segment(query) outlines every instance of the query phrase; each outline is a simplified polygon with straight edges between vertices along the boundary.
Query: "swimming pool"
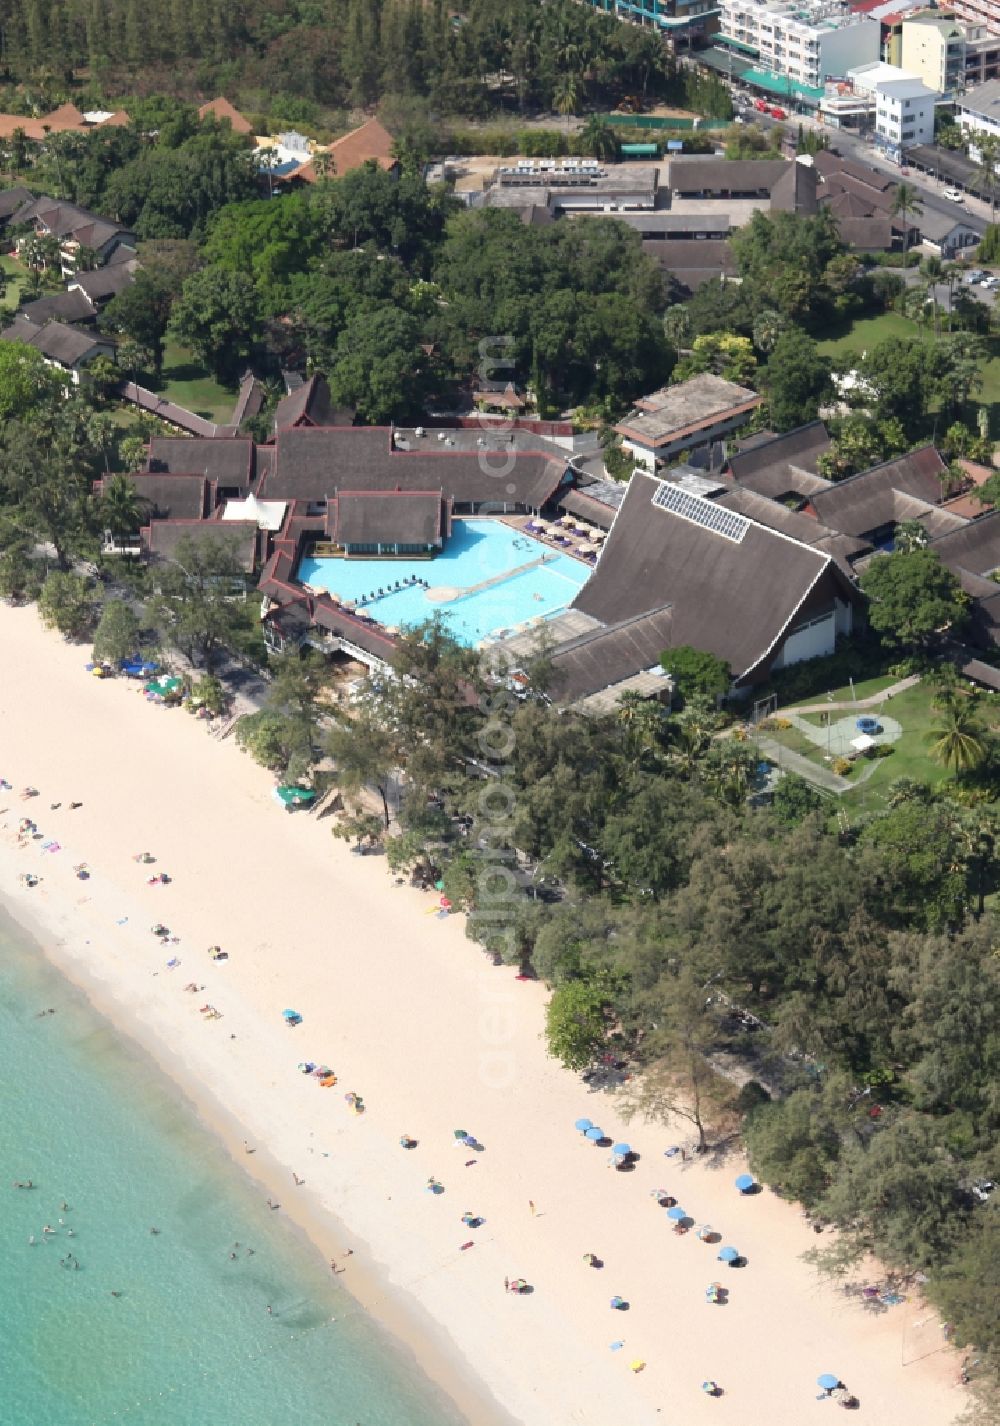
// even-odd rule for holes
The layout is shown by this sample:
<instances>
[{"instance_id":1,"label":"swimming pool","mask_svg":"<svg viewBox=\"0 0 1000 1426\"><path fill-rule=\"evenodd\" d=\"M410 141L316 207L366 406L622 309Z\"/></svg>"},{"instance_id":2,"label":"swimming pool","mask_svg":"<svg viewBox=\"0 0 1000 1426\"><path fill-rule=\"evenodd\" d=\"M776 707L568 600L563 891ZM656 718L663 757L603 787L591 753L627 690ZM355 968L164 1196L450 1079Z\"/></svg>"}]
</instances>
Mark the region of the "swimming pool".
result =
<instances>
[{"instance_id":1,"label":"swimming pool","mask_svg":"<svg viewBox=\"0 0 1000 1426\"><path fill-rule=\"evenodd\" d=\"M438 612L455 638L471 646L537 618L547 618L568 606L590 575L590 568L495 519L457 519L443 552L433 559L303 558L296 575L300 581L356 603L381 624L401 628L423 623ZM428 583L429 589L410 584L396 590L391 586L415 577Z\"/></svg>"}]
</instances>

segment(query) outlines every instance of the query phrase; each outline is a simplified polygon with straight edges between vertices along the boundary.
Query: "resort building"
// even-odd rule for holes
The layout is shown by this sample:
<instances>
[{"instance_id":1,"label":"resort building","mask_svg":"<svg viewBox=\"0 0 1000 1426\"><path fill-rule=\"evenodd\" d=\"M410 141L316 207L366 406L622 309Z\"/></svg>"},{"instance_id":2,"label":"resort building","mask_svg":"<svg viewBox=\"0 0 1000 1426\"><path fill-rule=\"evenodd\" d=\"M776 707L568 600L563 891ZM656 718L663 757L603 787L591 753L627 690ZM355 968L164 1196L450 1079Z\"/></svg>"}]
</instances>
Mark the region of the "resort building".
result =
<instances>
[{"instance_id":1,"label":"resort building","mask_svg":"<svg viewBox=\"0 0 1000 1426\"><path fill-rule=\"evenodd\" d=\"M134 232L113 221L92 213L71 203L43 196L25 202L11 214L7 221L15 229L31 228L37 237L53 238L58 241L59 261L63 277L76 273L81 251L85 250L95 266L100 267L108 262L117 248L123 244L133 249L136 241ZM17 237L16 244L18 251L24 245L25 237Z\"/></svg>"},{"instance_id":2,"label":"resort building","mask_svg":"<svg viewBox=\"0 0 1000 1426\"><path fill-rule=\"evenodd\" d=\"M837 635L849 633L862 597L828 552L804 543L717 502L636 470L598 565L572 606L611 628L658 611L662 616L656 632L666 648L685 644L714 654L728 663L738 684L760 681L773 669L833 651Z\"/></svg>"},{"instance_id":3,"label":"resort building","mask_svg":"<svg viewBox=\"0 0 1000 1426\"><path fill-rule=\"evenodd\" d=\"M331 531L330 544L346 558L395 556L431 556L442 549L446 538L450 535L452 502L439 492L365 490L361 491L342 491L329 503L332 507L328 521Z\"/></svg>"},{"instance_id":4,"label":"resort building","mask_svg":"<svg viewBox=\"0 0 1000 1426\"><path fill-rule=\"evenodd\" d=\"M757 393L713 374L705 373L656 392L636 402L635 408L614 429L622 438L622 446L640 464L652 470L683 450L705 445L730 433L745 424L762 399Z\"/></svg>"},{"instance_id":5,"label":"resort building","mask_svg":"<svg viewBox=\"0 0 1000 1426\"><path fill-rule=\"evenodd\" d=\"M115 348L110 340L55 320L49 320L40 325L19 314L12 324L0 332L0 340L21 342L38 350L46 363L66 373L75 385L79 385L86 367L99 357L103 356L113 360Z\"/></svg>"}]
</instances>

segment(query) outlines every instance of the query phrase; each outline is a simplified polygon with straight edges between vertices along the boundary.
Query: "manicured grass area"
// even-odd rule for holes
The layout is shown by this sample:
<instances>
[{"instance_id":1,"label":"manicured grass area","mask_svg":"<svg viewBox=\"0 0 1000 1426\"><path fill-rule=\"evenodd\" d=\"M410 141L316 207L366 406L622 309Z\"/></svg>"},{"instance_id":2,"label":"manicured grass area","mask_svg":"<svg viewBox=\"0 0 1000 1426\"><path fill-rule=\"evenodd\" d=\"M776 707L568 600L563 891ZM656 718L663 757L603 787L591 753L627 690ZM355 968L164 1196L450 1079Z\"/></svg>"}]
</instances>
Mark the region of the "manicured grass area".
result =
<instances>
[{"instance_id":1,"label":"manicured grass area","mask_svg":"<svg viewBox=\"0 0 1000 1426\"><path fill-rule=\"evenodd\" d=\"M222 422L227 421L232 412L236 397L236 389L228 390L221 386L209 372L196 361L190 351L169 340L166 345L162 377L158 382L152 373L141 374L138 378L139 383L169 400L207 419Z\"/></svg>"},{"instance_id":2,"label":"manicured grass area","mask_svg":"<svg viewBox=\"0 0 1000 1426\"><path fill-rule=\"evenodd\" d=\"M20 303L21 292L27 277L27 272L23 265L7 254L0 254L0 267L5 275L6 283L2 299L0 299L0 307L8 311L15 311Z\"/></svg>"},{"instance_id":3,"label":"manicured grass area","mask_svg":"<svg viewBox=\"0 0 1000 1426\"><path fill-rule=\"evenodd\" d=\"M853 691L849 683L831 691L833 702L848 702L854 699L860 700L876 695L900 680L896 675L885 674L862 680L855 680ZM819 706L826 701L826 694L801 700L796 704L788 704L789 707ZM839 716L843 716L847 710L841 710Z\"/></svg>"},{"instance_id":4,"label":"manicured grass area","mask_svg":"<svg viewBox=\"0 0 1000 1426\"><path fill-rule=\"evenodd\" d=\"M952 778L949 770L932 758L927 746L927 733L938 723L939 714L931 708L932 691L926 684L921 683L889 699L885 706L886 714L896 719L902 727L902 736L893 746L894 754L877 762L873 773L858 790L844 795L846 803L856 805L862 801L869 810L884 806L886 794L891 784L900 778L908 778L936 786Z\"/></svg>"},{"instance_id":5,"label":"manicured grass area","mask_svg":"<svg viewBox=\"0 0 1000 1426\"><path fill-rule=\"evenodd\" d=\"M894 312L887 312L875 317L858 319L841 330L817 342L820 350L829 356L841 356L850 351L860 353L872 346L891 337L932 339L933 334L910 319Z\"/></svg>"}]
</instances>

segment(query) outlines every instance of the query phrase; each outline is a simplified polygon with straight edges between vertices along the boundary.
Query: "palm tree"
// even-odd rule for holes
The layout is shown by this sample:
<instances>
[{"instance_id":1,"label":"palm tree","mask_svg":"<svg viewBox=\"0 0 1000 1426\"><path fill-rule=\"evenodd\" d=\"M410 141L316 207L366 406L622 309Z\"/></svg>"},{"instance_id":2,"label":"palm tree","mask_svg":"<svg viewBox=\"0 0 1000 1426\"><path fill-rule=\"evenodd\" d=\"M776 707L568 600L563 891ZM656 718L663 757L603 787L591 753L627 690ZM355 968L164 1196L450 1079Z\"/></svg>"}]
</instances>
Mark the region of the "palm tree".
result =
<instances>
[{"instance_id":1,"label":"palm tree","mask_svg":"<svg viewBox=\"0 0 1000 1426\"><path fill-rule=\"evenodd\" d=\"M968 710L957 708L950 708L945 711L940 723L926 735L930 753L936 760L956 774L974 769L985 760L987 749L984 729Z\"/></svg>"},{"instance_id":2,"label":"palm tree","mask_svg":"<svg viewBox=\"0 0 1000 1426\"><path fill-rule=\"evenodd\" d=\"M119 473L111 476L104 484L101 505L102 518L114 536L119 537L137 534L150 503L140 496L133 480L127 475Z\"/></svg>"},{"instance_id":3,"label":"palm tree","mask_svg":"<svg viewBox=\"0 0 1000 1426\"><path fill-rule=\"evenodd\" d=\"M979 157L978 167L972 177L972 184L977 188L986 190L991 202L991 219L995 221L998 188L1000 188L1000 176L997 172L997 165L1000 160L1000 136L984 134L977 136L975 147Z\"/></svg>"},{"instance_id":4,"label":"palm tree","mask_svg":"<svg viewBox=\"0 0 1000 1426\"><path fill-rule=\"evenodd\" d=\"M912 184L902 181L894 188L890 210L890 217L900 216L903 224L903 267L905 272L908 260L910 225L910 218L921 216L923 209L919 190Z\"/></svg>"},{"instance_id":5,"label":"palm tree","mask_svg":"<svg viewBox=\"0 0 1000 1426\"><path fill-rule=\"evenodd\" d=\"M945 274L944 265L939 257L934 255L924 258L920 265L920 270L926 282L925 303L929 300L932 306L935 335L940 335L940 311L937 296L937 286L944 280Z\"/></svg>"},{"instance_id":6,"label":"palm tree","mask_svg":"<svg viewBox=\"0 0 1000 1426\"><path fill-rule=\"evenodd\" d=\"M560 73L553 88L553 106L558 113L565 115L574 113L578 106L581 83L580 75L568 69Z\"/></svg>"},{"instance_id":7,"label":"palm tree","mask_svg":"<svg viewBox=\"0 0 1000 1426\"><path fill-rule=\"evenodd\" d=\"M591 114L587 120L580 134L581 144L598 160L604 162L611 161L617 158L619 149L618 141L609 124L597 114Z\"/></svg>"}]
</instances>

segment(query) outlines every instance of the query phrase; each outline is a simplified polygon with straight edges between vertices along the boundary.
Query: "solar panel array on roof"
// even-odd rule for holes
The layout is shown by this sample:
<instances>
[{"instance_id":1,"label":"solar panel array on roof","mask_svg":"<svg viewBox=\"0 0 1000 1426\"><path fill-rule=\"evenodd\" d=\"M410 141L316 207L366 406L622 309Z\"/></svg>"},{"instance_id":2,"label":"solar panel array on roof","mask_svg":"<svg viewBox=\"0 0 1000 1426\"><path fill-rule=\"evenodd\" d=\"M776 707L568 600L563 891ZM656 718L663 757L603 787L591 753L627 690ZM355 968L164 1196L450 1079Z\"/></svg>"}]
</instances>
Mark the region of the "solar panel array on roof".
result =
<instances>
[{"instance_id":1,"label":"solar panel array on roof","mask_svg":"<svg viewBox=\"0 0 1000 1426\"><path fill-rule=\"evenodd\" d=\"M674 485L664 483L660 485L654 494L651 503L660 508L698 525L735 543L741 543L751 522L743 516L719 506L712 501L693 494Z\"/></svg>"}]
</instances>

